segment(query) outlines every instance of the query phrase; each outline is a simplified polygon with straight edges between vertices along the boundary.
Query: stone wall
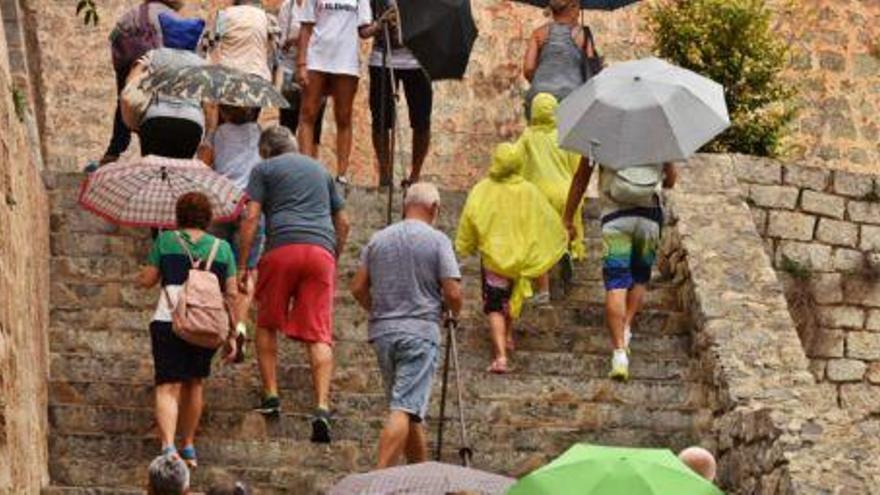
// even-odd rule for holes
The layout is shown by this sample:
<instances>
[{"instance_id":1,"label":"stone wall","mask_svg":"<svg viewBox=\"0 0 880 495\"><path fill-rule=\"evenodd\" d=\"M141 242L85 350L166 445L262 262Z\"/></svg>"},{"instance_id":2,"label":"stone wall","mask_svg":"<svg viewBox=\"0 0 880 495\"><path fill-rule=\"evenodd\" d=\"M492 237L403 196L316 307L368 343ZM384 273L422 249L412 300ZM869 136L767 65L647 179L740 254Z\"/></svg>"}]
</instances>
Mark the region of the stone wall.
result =
<instances>
[{"instance_id":1,"label":"stone wall","mask_svg":"<svg viewBox=\"0 0 880 495\"><path fill-rule=\"evenodd\" d=\"M785 494L872 493L880 483L878 460L877 420L857 422L835 400L835 384L817 382L808 370L809 362L801 346L784 294L744 199L739 194L732 161L726 156L700 156L683 169L678 188L668 195L670 224L665 237L661 270L678 280L688 280L681 295L696 324L695 343L700 360L698 366L714 388L714 431L719 461L719 482L733 494Z\"/></svg>"},{"instance_id":2,"label":"stone wall","mask_svg":"<svg viewBox=\"0 0 880 495\"><path fill-rule=\"evenodd\" d=\"M831 160L830 165L840 167L858 166L870 168L880 157L877 145L880 90L880 64L872 47L880 35L875 21L880 12L880 3L854 0L796 0L771 2L778 13L778 30L786 36L793 49L789 77L802 91L802 112L794 131L795 156ZM452 187L472 184L488 162L489 151L498 141L515 139L524 125L520 98L525 86L521 74L521 59L530 30L545 19L538 10L506 0L473 0L480 35L465 82L443 82L436 85L433 150L425 169L426 174ZM75 3L40 0L21 0L32 23L30 27L40 52L31 54L40 67L41 116L49 169L60 171L80 170L87 160L100 157L109 138L115 88L106 39L116 17L131 3L124 0L100 2L102 19L98 27L83 27L73 14ZM614 13L589 13L588 17L610 62L649 53L651 44L643 29L642 8L637 6ZM373 164L366 99L368 87L364 78L356 101L354 178L361 182L371 178ZM332 146L326 146L322 157L329 163L333 162ZM404 120L402 139L408 149L409 133ZM323 142L333 144L332 124ZM192 3L192 11L212 2Z\"/></svg>"},{"instance_id":3,"label":"stone wall","mask_svg":"<svg viewBox=\"0 0 880 495\"><path fill-rule=\"evenodd\" d=\"M811 362L811 371L821 381L835 384L834 394L839 403L857 415L864 416L880 411L880 288L880 186L874 176L792 165L735 155L731 161L744 195L750 206L759 233L764 237L766 249L785 285L792 313L798 321L802 340Z\"/></svg>"},{"instance_id":4,"label":"stone wall","mask_svg":"<svg viewBox=\"0 0 880 495\"><path fill-rule=\"evenodd\" d=\"M40 148L30 141L26 122L27 98L17 85L26 71L20 66L11 67L4 30L0 27L0 493L19 494L34 494L48 481L47 464L47 389L48 367L47 359L48 291L48 226L46 197L33 152ZM15 17L9 15L8 4L5 0L0 6L6 26L12 25Z\"/></svg>"}]
</instances>

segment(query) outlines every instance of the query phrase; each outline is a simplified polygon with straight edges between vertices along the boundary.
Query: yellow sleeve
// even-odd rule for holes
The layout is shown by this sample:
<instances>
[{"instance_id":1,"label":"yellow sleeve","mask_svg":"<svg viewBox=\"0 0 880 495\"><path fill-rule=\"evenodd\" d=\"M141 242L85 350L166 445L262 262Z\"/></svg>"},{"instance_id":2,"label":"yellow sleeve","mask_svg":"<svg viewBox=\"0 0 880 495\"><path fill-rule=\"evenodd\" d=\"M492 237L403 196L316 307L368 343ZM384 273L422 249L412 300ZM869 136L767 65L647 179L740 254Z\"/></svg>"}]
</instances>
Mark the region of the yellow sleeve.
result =
<instances>
[{"instance_id":1,"label":"yellow sleeve","mask_svg":"<svg viewBox=\"0 0 880 495\"><path fill-rule=\"evenodd\" d=\"M458 227L455 242L455 250L460 258L464 258L473 254L477 250L478 242L478 236L474 225L470 217L470 212L472 203L469 197L461 216Z\"/></svg>"}]
</instances>

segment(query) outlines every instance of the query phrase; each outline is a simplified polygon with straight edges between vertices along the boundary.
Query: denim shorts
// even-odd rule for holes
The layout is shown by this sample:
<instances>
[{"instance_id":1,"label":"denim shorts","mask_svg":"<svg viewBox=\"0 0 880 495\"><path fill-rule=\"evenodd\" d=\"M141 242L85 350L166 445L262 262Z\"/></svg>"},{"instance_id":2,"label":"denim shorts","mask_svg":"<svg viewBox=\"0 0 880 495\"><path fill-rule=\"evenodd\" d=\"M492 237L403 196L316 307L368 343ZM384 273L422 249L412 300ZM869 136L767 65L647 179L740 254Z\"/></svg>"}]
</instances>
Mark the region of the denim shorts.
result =
<instances>
[{"instance_id":1,"label":"denim shorts","mask_svg":"<svg viewBox=\"0 0 880 495\"><path fill-rule=\"evenodd\" d=\"M433 378L438 359L438 345L431 340L414 335L397 333L378 337L372 341L382 376L391 411L402 411L408 413L414 421L421 422L427 415L430 400Z\"/></svg>"},{"instance_id":2,"label":"denim shorts","mask_svg":"<svg viewBox=\"0 0 880 495\"><path fill-rule=\"evenodd\" d=\"M212 225L209 231L214 236L229 242L236 260L239 261L240 227L237 222L232 223L218 224ZM256 269L264 248L265 236L265 221L262 215L255 235L246 265L249 270Z\"/></svg>"}]
</instances>

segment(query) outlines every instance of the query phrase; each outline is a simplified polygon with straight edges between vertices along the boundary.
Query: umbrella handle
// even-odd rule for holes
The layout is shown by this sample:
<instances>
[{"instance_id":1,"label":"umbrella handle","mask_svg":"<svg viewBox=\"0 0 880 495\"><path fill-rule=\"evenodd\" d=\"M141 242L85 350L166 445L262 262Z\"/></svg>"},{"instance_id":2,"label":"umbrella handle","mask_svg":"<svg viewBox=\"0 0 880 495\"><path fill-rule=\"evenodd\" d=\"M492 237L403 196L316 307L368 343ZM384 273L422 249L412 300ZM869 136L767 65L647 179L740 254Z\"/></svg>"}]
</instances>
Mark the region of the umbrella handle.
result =
<instances>
[{"instance_id":1,"label":"umbrella handle","mask_svg":"<svg viewBox=\"0 0 880 495\"><path fill-rule=\"evenodd\" d=\"M445 419L446 399L448 387L448 382L449 368L451 353L451 347L449 343L451 338L451 328L449 328L447 334L447 342L442 379L440 407L440 414L438 428L437 442L435 448L435 458L439 463L442 459L442 453Z\"/></svg>"},{"instance_id":2,"label":"umbrella handle","mask_svg":"<svg viewBox=\"0 0 880 495\"><path fill-rule=\"evenodd\" d=\"M457 404L459 416L460 439L462 447L459 452L464 466L468 467L474 453L468 445L466 426L464 414L463 395L461 379L461 371L459 363L456 332L459 324L454 320L449 320L448 326L449 330L449 341L448 345L451 350L453 365L455 371L457 398Z\"/></svg>"}]
</instances>

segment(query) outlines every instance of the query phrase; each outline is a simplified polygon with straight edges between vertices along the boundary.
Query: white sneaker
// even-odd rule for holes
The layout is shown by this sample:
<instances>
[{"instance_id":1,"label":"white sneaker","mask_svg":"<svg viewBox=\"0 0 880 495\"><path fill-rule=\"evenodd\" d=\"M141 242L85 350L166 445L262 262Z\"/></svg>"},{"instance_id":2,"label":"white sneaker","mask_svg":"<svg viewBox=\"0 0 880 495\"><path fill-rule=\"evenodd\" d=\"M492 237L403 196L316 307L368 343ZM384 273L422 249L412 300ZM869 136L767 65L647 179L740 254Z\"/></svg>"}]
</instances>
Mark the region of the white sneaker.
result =
<instances>
[{"instance_id":1,"label":"white sneaker","mask_svg":"<svg viewBox=\"0 0 880 495\"><path fill-rule=\"evenodd\" d=\"M611 365L611 370L609 377L615 380L624 381L628 381L629 377L629 362L626 349L616 349L613 354Z\"/></svg>"},{"instance_id":2,"label":"white sneaker","mask_svg":"<svg viewBox=\"0 0 880 495\"><path fill-rule=\"evenodd\" d=\"M551 297L549 292L541 292L534 296L532 299L533 304L537 306L545 306L549 305L551 301Z\"/></svg>"}]
</instances>

